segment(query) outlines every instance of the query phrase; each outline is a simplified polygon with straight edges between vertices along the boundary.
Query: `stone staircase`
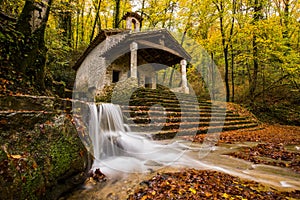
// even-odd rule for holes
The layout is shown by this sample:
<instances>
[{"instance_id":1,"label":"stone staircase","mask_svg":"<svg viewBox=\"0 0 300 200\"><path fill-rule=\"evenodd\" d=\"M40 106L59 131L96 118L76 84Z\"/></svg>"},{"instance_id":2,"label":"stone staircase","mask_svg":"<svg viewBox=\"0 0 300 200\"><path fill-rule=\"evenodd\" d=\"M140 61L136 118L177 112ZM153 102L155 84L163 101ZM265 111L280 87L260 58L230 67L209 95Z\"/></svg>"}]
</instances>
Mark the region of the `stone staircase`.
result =
<instances>
[{"instance_id":1,"label":"stone staircase","mask_svg":"<svg viewBox=\"0 0 300 200\"><path fill-rule=\"evenodd\" d=\"M250 117L239 115L237 111L226 109L225 103L213 103L209 101L202 101L191 95L171 92L166 88L161 87L158 89L139 88L132 94L128 106L128 102L124 102L120 100L116 103L120 104L124 115L131 130L143 134L151 135L155 139L169 139L178 136L201 134L224 131L254 128L258 126L258 122Z\"/></svg>"}]
</instances>

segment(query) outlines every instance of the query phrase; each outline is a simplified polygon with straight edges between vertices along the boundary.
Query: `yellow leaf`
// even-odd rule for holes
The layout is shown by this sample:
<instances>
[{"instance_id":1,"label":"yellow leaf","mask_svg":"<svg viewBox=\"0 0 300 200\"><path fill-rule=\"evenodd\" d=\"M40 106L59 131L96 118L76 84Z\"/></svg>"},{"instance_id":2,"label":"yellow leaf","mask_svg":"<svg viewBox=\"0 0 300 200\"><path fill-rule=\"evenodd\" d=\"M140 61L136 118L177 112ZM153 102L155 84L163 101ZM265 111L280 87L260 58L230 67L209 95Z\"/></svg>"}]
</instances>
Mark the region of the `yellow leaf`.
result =
<instances>
[{"instance_id":1,"label":"yellow leaf","mask_svg":"<svg viewBox=\"0 0 300 200\"><path fill-rule=\"evenodd\" d=\"M205 196L208 197L212 196L212 194L208 192L205 192Z\"/></svg>"},{"instance_id":2,"label":"yellow leaf","mask_svg":"<svg viewBox=\"0 0 300 200\"><path fill-rule=\"evenodd\" d=\"M32 165L33 168L36 169L37 169L38 166L36 162L35 161Z\"/></svg>"},{"instance_id":3,"label":"yellow leaf","mask_svg":"<svg viewBox=\"0 0 300 200\"><path fill-rule=\"evenodd\" d=\"M226 193L225 193L221 196L224 198L229 198L229 195Z\"/></svg>"},{"instance_id":4,"label":"yellow leaf","mask_svg":"<svg viewBox=\"0 0 300 200\"><path fill-rule=\"evenodd\" d=\"M142 197L141 200L145 200L149 197L146 195Z\"/></svg>"},{"instance_id":5,"label":"yellow leaf","mask_svg":"<svg viewBox=\"0 0 300 200\"><path fill-rule=\"evenodd\" d=\"M21 157L21 155L10 155L10 157L16 159L20 159Z\"/></svg>"},{"instance_id":6,"label":"yellow leaf","mask_svg":"<svg viewBox=\"0 0 300 200\"><path fill-rule=\"evenodd\" d=\"M152 191L152 193L150 194L155 195L156 193L156 191Z\"/></svg>"},{"instance_id":7,"label":"yellow leaf","mask_svg":"<svg viewBox=\"0 0 300 200\"><path fill-rule=\"evenodd\" d=\"M196 190L193 188L189 188L189 192L190 191L194 194L196 194Z\"/></svg>"}]
</instances>

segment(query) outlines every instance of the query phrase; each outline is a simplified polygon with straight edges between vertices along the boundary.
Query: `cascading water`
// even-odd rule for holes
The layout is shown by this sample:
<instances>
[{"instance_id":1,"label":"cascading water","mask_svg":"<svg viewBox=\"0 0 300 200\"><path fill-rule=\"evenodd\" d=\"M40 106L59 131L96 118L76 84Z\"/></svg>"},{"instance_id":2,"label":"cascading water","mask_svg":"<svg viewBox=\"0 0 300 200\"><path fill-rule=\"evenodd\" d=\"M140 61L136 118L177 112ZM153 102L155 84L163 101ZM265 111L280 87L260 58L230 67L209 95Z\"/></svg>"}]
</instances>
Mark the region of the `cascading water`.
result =
<instances>
[{"instance_id":1,"label":"cascading water","mask_svg":"<svg viewBox=\"0 0 300 200\"><path fill-rule=\"evenodd\" d=\"M195 166L196 162L195 160L190 158L184 154L185 150L189 148L189 147L178 142L171 143L166 145L157 143L143 136L132 133L129 128L123 121L123 117L120 106L108 103L96 105L94 102L89 105L90 114L89 125L89 135L91 139L93 147L94 162L92 166L92 170L96 170L98 168L107 176L111 178L122 176L127 173L140 172L145 172L154 166L181 165Z\"/></svg>"},{"instance_id":2,"label":"cascading water","mask_svg":"<svg viewBox=\"0 0 300 200\"><path fill-rule=\"evenodd\" d=\"M217 148L216 152L203 160L203 157L198 155L204 149L205 154L207 144L201 145L197 148L193 148L178 141L168 144L161 144L137 133L131 132L127 125L123 121L122 111L118 105L110 104L101 104L89 103L87 109L88 113L83 113L83 119L88 119L89 138L89 142L84 138L82 139L88 143L87 147L90 151L90 146L93 146L94 161L91 170L95 171L98 167L109 179L116 180L127 177L131 173L142 173L150 171L156 171L161 167L167 166L176 167L189 167L198 169L220 171L228 174L278 187L288 187L296 189L300 187L298 181L292 176L285 175L283 178L279 172L277 168L267 167L267 171L261 166L257 167L249 163L231 158L224 157L222 153L227 147ZM102 188L100 193L105 197L109 195L106 191L111 192L106 188L112 187L112 184L108 184L106 187ZM272 170L276 170L273 174ZM201 157L201 161L198 159Z\"/></svg>"}]
</instances>

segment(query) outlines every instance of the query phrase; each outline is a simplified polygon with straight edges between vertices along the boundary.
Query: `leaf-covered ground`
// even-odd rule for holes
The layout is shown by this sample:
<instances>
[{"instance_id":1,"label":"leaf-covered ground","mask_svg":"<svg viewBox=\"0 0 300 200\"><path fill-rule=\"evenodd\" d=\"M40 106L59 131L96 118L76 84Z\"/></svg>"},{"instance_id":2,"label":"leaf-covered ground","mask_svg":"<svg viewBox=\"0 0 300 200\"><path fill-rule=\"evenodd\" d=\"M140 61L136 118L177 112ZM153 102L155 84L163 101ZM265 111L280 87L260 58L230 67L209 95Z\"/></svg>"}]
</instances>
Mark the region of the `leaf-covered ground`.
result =
<instances>
[{"instance_id":1,"label":"leaf-covered ground","mask_svg":"<svg viewBox=\"0 0 300 200\"><path fill-rule=\"evenodd\" d=\"M300 151L298 152L289 151L281 144L275 144L271 143L263 144L261 143L253 147L246 147L241 150L242 151L230 153L229 155L242 159L250 161L256 164L260 163L270 165L290 168L297 172L298 173L300 173Z\"/></svg>"},{"instance_id":2,"label":"leaf-covered ground","mask_svg":"<svg viewBox=\"0 0 300 200\"><path fill-rule=\"evenodd\" d=\"M14 68L1 66L0 77L0 95L6 96L16 95L20 95L29 94L34 95L39 94L35 88L31 85L30 81L29 81L24 78L24 74L17 72Z\"/></svg>"},{"instance_id":3,"label":"leaf-covered ground","mask_svg":"<svg viewBox=\"0 0 300 200\"><path fill-rule=\"evenodd\" d=\"M251 131L232 131L224 132L220 134L220 139L218 143L219 145L224 143L229 144L245 142L252 142L256 145L253 147L243 147L240 151L231 153L229 155L252 162L256 164L260 163L270 165L283 167L290 168L300 174L300 127L294 126L271 125L263 127L261 130ZM202 142L205 136L203 135L198 135L193 138L193 142Z\"/></svg>"},{"instance_id":4,"label":"leaf-covered ground","mask_svg":"<svg viewBox=\"0 0 300 200\"><path fill-rule=\"evenodd\" d=\"M134 200L171 199L237 199L289 199L296 199L300 198L300 191L288 192L279 192L271 188L268 188L256 182L252 181L243 180L237 177L222 173L213 171L207 171L191 169L188 169L181 172L159 174L148 180L141 182L140 187L132 194L128 198L128 200Z\"/></svg>"},{"instance_id":5,"label":"leaf-covered ground","mask_svg":"<svg viewBox=\"0 0 300 200\"><path fill-rule=\"evenodd\" d=\"M300 145L300 127L298 126L271 125L265 125L259 130L249 131L245 130L233 131L221 132L218 144L228 143L228 144L244 142L254 142L279 144L288 145ZM205 135L198 135L192 138L193 142L198 142L202 143L204 138L205 138Z\"/></svg>"}]
</instances>

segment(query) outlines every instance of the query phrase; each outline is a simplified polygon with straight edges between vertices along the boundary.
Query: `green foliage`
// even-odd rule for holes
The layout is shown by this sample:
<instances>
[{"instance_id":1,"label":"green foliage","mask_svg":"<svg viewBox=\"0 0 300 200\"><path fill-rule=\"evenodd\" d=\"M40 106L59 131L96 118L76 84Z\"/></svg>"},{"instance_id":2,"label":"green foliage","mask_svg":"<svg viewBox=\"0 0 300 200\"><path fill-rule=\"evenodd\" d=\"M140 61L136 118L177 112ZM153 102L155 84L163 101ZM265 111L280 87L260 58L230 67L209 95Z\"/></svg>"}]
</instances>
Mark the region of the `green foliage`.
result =
<instances>
[{"instance_id":1,"label":"green foliage","mask_svg":"<svg viewBox=\"0 0 300 200\"><path fill-rule=\"evenodd\" d=\"M10 15L11 16L16 17L20 14L25 3L25 0L2 0L0 1L1 11L3 11L5 13Z\"/></svg>"}]
</instances>

